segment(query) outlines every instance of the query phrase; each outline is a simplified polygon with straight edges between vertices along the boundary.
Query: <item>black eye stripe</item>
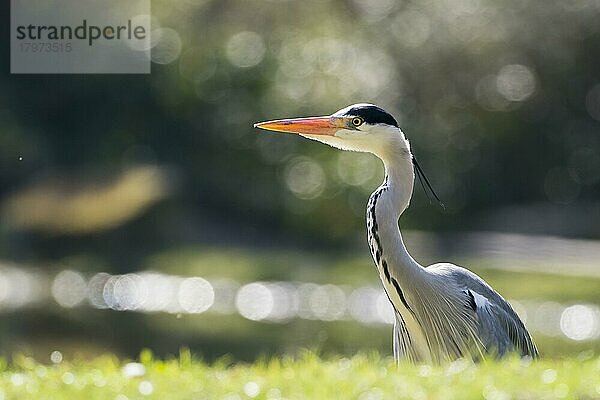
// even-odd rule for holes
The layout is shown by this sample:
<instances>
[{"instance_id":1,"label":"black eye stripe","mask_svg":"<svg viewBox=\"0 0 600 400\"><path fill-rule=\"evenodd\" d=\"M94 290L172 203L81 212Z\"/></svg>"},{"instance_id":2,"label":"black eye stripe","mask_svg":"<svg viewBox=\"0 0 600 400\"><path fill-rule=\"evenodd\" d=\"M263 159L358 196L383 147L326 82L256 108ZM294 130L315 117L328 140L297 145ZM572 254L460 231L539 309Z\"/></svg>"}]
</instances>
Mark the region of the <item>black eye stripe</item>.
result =
<instances>
[{"instance_id":1,"label":"black eye stripe","mask_svg":"<svg viewBox=\"0 0 600 400\"><path fill-rule=\"evenodd\" d=\"M351 116L361 117L363 121L370 124L378 124L378 123L390 125L398 127L398 123L396 121L393 116L392 116L384 110L376 106L372 105L360 105L362 106L351 107L344 115Z\"/></svg>"}]
</instances>

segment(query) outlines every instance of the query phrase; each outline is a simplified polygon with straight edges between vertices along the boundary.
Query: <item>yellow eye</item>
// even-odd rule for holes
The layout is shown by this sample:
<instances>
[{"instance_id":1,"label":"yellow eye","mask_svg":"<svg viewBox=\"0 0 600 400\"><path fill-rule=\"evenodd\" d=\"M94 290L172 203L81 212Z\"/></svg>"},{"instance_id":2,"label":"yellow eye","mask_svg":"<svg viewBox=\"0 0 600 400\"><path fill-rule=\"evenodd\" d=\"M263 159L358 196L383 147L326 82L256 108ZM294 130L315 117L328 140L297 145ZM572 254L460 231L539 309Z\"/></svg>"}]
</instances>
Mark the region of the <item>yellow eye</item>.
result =
<instances>
[{"instance_id":1,"label":"yellow eye","mask_svg":"<svg viewBox=\"0 0 600 400\"><path fill-rule=\"evenodd\" d=\"M358 117L354 117L352 120L352 124L357 127L363 124L364 120L362 118Z\"/></svg>"}]
</instances>

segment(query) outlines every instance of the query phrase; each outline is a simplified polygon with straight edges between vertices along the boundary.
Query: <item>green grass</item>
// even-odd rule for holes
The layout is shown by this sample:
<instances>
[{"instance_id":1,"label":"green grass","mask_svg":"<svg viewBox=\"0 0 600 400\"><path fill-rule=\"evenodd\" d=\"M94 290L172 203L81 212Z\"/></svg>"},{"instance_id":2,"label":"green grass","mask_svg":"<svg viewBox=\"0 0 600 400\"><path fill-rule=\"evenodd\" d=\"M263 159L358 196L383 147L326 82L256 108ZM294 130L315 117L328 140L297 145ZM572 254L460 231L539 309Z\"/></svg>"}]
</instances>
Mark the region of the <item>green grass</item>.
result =
<instances>
[{"instance_id":1,"label":"green grass","mask_svg":"<svg viewBox=\"0 0 600 400\"><path fill-rule=\"evenodd\" d=\"M180 357L165 361L153 360L150 352L144 351L140 358L145 371L139 376L127 376L124 372L126 363L109 354L90 361L64 361L56 365L41 364L30 358L19 356L9 366L4 362L0 368L0 398L7 400L16 399L84 399L88 400L177 399L381 399L511 399L600 399L600 358L586 358L528 362L514 359L476 364L460 361L437 367L403 364L397 367L390 358L382 358L374 353L367 355L362 354L349 358L329 357L324 359L308 352L296 358L288 357L259 361L249 364L221 361L211 364L192 359L188 351L182 351Z\"/></svg>"}]
</instances>

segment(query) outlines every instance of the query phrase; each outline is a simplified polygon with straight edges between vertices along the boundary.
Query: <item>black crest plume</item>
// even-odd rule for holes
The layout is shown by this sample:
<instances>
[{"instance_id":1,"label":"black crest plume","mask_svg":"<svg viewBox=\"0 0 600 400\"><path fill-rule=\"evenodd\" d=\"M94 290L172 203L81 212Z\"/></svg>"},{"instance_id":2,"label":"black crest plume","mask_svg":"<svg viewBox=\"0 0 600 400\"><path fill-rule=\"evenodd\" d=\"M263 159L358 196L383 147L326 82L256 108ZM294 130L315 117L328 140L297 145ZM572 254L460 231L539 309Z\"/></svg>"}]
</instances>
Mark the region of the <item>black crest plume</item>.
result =
<instances>
[{"instance_id":1,"label":"black crest plume","mask_svg":"<svg viewBox=\"0 0 600 400\"><path fill-rule=\"evenodd\" d=\"M416 173L420 183L429 201L431 204L431 199L429 192L432 194L437 201L440 206L445 210L445 206L438 196L434 190L425 174L413 154L412 161L415 168Z\"/></svg>"}]
</instances>

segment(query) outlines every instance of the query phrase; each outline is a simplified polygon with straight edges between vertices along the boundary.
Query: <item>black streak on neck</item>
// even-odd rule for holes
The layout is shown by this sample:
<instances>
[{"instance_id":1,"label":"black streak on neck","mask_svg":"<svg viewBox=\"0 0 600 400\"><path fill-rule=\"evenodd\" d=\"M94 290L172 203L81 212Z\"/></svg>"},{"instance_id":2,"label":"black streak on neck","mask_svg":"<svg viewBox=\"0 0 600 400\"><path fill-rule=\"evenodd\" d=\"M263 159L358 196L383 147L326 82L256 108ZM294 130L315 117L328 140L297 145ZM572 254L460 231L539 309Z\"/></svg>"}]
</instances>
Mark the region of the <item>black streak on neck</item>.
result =
<instances>
[{"instance_id":1,"label":"black streak on neck","mask_svg":"<svg viewBox=\"0 0 600 400\"><path fill-rule=\"evenodd\" d=\"M370 248L375 260L376 268L381 263L384 275L388 283L391 283L397 292L400 299L405 307L414 315L415 314L408 304L400 287L396 279L391 278L387 261L383 257L383 249L378 234L378 226L376 216L376 205L381 193L388 189L387 183L388 181L388 176L386 175L384 183L380 188L375 191L371 197L368 208L368 212L370 215L372 221L372 225L370 228L370 233L377 245L377 249L373 249L369 243Z\"/></svg>"}]
</instances>

